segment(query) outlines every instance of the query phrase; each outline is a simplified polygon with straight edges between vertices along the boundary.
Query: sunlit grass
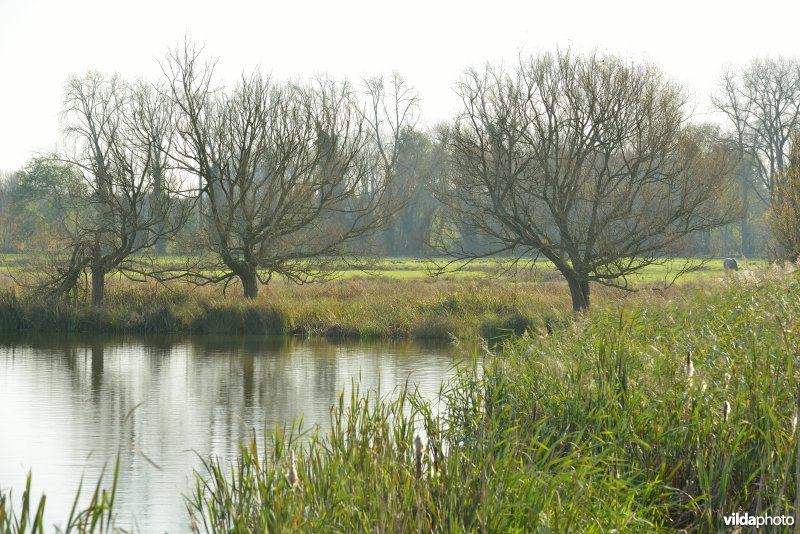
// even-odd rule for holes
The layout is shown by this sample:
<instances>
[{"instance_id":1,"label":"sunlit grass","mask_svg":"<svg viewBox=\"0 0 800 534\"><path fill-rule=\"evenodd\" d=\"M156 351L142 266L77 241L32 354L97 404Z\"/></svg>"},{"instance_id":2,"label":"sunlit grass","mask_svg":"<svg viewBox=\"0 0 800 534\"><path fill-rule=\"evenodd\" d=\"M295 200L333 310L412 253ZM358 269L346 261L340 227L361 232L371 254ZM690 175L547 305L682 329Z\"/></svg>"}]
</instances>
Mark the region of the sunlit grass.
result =
<instances>
[{"instance_id":1,"label":"sunlit grass","mask_svg":"<svg viewBox=\"0 0 800 534\"><path fill-rule=\"evenodd\" d=\"M432 277L442 267L441 275L458 278L475 276L500 275L508 277L541 277L548 279L559 275L551 262L541 259L534 261L523 259L518 261L513 258L482 258L471 261L455 261L442 257L426 258L381 258L340 260L326 267L325 274L336 277L380 276L396 279ZM708 277L719 277L725 274L721 258L674 258L660 264L649 265L638 272L629 276L630 282L649 283L670 283L678 273L689 264L695 267L681 276L678 281L690 281ZM22 254L0 254L0 268L7 272L19 274L30 268L26 263L28 256ZM174 267L178 275L182 266L186 265L189 258L182 256L147 257L145 261L159 268ZM770 266L769 260L759 259L754 260L740 259L740 269L762 270ZM222 275L224 271L206 268L198 271L208 276Z\"/></svg>"},{"instance_id":2,"label":"sunlit grass","mask_svg":"<svg viewBox=\"0 0 800 534\"><path fill-rule=\"evenodd\" d=\"M356 270L336 271L330 273L337 278L379 277L381 277L398 280L413 279L424 279L433 277L431 271L426 269L390 269L385 269ZM444 278L453 279L479 278L491 276L491 274L483 271L469 270L462 270L442 275Z\"/></svg>"}]
</instances>

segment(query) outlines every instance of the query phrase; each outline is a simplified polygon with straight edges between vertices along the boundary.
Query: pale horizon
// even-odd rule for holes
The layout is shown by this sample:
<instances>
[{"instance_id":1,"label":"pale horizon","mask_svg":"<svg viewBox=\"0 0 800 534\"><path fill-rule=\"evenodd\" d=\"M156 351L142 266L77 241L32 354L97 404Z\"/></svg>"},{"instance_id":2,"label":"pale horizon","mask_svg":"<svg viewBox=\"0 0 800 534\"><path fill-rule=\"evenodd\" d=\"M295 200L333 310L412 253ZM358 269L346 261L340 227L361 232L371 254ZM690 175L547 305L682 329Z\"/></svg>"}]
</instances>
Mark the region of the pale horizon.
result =
<instances>
[{"instance_id":1,"label":"pale horizon","mask_svg":"<svg viewBox=\"0 0 800 534\"><path fill-rule=\"evenodd\" d=\"M520 56L569 47L582 52L596 49L636 61L658 64L670 78L684 85L692 99L695 121L720 122L710 108L709 97L725 67L741 67L758 57L800 57L800 46L795 27L800 7L788 2L678 2L668 5L649 5L629 1L600 3L568 2L556 6L505 1L492 3L491 11L478 2L438 2L432 5L417 1L395 4L352 1L335 3L313 2L291 5L239 1L228 3L222 11L210 2L173 1L166 5L150 0L128 4L112 4L95 0L80 0L75 2L2 0L0 4L0 68L5 80L0 86L0 172L11 172L23 166L34 154L54 150L61 139L59 119L64 85L68 77L94 70L130 78L160 79L158 60L188 35L218 61L220 79L228 82L256 68L279 79L306 79L322 73L357 83L361 78L398 72L420 93L422 125L432 126L453 116L460 104L452 88L465 69L489 62L511 64Z\"/></svg>"}]
</instances>

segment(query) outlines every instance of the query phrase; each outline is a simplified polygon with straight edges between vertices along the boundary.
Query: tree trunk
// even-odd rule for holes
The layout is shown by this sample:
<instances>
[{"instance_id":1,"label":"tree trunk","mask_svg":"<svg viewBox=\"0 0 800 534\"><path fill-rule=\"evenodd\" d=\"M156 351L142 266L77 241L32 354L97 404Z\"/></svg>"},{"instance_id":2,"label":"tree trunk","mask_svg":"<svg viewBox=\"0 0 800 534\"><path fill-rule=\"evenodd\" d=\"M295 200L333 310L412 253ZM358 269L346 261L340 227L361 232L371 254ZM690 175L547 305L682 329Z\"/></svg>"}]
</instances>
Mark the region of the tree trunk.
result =
<instances>
[{"instance_id":1,"label":"tree trunk","mask_svg":"<svg viewBox=\"0 0 800 534\"><path fill-rule=\"evenodd\" d=\"M248 299L254 299L258 296L259 286L255 269L241 272L239 276L242 283L244 292L244 297Z\"/></svg>"},{"instance_id":2,"label":"tree trunk","mask_svg":"<svg viewBox=\"0 0 800 534\"><path fill-rule=\"evenodd\" d=\"M742 219L740 224L741 242L741 257L752 257L752 247L751 245L752 241L750 227L745 215Z\"/></svg>"},{"instance_id":3,"label":"tree trunk","mask_svg":"<svg viewBox=\"0 0 800 534\"><path fill-rule=\"evenodd\" d=\"M98 305L102 304L104 298L105 284L105 271L101 268L92 268L92 305Z\"/></svg>"},{"instance_id":4,"label":"tree trunk","mask_svg":"<svg viewBox=\"0 0 800 534\"><path fill-rule=\"evenodd\" d=\"M582 312L588 308L590 301L590 294L589 283L586 281L580 281L576 275L572 273L562 273L566 279L568 284L572 300L573 311L578 312Z\"/></svg>"}]
</instances>

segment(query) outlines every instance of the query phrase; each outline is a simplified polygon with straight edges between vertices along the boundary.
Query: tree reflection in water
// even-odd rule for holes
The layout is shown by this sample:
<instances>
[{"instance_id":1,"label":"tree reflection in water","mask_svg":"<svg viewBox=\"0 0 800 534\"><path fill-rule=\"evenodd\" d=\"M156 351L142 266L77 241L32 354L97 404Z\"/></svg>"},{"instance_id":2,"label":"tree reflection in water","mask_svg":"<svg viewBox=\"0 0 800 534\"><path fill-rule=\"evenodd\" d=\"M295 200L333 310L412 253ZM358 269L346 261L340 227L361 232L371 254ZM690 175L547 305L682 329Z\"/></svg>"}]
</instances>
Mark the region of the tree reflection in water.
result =
<instances>
[{"instance_id":1,"label":"tree reflection in water","mask_svg":"<svg viewBox=\"0 0 800 534\"><path fill-rule=\"evenodd\" d=\"M120 449L119 523L123 528L137 524L139 531L189 532L181 494L193 483L192 470L209 454L231 459L238 453L238 443L255 428L258 434L303 415L305 428L318 424L324 431L329 425L329 409L342 389L349 391L354 381L363 389L380 388L385 395L410 379L427 395L434 397L442 380L450 374L455 354L447 344L383 343L331 343L326 341L264 336L155 336L143 338L123 336L34 336L0 337L0 412L6 430L0 441L0 486L20 489L28 469L33 469L35 492L47 491L49 523L65 520L81 475L91 484Z\"/></svg>"}]
</instances>

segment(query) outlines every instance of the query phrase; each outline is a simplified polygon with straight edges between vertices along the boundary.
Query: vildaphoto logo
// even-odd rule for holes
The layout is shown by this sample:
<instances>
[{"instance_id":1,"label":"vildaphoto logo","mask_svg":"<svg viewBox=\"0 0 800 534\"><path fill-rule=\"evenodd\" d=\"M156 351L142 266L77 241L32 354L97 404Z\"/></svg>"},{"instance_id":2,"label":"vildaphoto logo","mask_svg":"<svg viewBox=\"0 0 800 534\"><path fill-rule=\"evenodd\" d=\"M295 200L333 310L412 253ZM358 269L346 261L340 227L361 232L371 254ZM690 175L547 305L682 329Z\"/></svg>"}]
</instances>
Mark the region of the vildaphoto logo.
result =
<instances>
[{"instance_id":1,"label":"vildaphoto logo","mask_svg":"<svg viewBox=\"0 0 800 534\"><path fill-rule=\"evenodd\" d=\"M789 516L751 515L747 512L743 513L734 513L723 517L725 526L753 526L757 528L765 526L792 526L796 523L794 516Z\"/></svg>"}]
</instances>

